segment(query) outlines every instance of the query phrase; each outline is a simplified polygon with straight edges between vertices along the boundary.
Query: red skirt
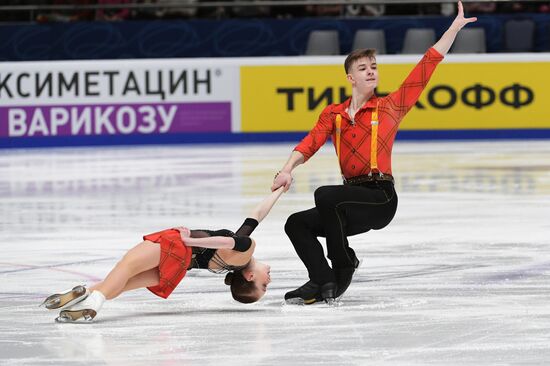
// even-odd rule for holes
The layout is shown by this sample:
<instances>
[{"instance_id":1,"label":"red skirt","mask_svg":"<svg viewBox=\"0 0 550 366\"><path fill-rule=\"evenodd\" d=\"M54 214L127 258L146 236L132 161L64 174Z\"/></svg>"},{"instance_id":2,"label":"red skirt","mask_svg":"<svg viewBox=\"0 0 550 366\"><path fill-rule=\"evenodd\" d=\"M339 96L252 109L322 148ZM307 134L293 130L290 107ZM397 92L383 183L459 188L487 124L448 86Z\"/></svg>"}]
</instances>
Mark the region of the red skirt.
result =
<instances>
[{"instance_id":1,"label":"red skirt","mask_svg":"<svg viewBox=\"0 0 550 366\"><path fill-rule=\"evenodd\" d=\"M159 274L160 280L158 285L147 288L156 295L166 299L178 285L185 275L189 266L192 256L192 248L188 248L183 241L178 230L172 229L168 229L162 231L144 236L143 239L161 244L161 253L159 265Z\"/></svg>"}]
</instances>

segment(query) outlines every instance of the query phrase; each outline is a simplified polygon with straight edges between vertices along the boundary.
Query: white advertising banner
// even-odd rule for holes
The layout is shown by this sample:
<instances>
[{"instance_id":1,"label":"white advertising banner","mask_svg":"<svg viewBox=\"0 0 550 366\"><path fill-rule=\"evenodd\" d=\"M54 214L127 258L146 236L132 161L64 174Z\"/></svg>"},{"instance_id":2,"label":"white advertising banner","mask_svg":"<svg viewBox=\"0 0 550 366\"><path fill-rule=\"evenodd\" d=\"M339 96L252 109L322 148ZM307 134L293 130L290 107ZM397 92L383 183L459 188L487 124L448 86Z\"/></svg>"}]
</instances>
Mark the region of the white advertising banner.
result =
<instances>
[{"instance_id":1,"label":"white advertising banner","mask_svg":"<svg viewBox=\"0 0 550 366\"><path fill-rule=\"evenodd\" d=\"M0 64L0 138L15 138L61 136L161 134L195 132L230 132L234 130L232 123L239 120L239 69L237 65L221 65L194 60L159 59L155 60L71 61L53 62L29 62Z\"/></svg>"}]
</instances>

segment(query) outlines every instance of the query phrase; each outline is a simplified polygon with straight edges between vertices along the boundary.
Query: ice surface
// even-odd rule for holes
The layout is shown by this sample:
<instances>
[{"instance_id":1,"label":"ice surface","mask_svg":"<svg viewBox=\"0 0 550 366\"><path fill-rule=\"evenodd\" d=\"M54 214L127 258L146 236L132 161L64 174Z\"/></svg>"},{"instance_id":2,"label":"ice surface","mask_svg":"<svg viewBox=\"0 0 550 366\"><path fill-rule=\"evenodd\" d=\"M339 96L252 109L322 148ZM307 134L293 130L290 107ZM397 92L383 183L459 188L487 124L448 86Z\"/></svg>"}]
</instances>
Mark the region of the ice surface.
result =
<instances>
[{"instance_id":1,"label":"ice surface","mask_svg":"<svg viewBox=\"0 0 550 366\"><path fill-rule=\"evenodd\" d=\"M259 246L255 257L272 265L272 284L262 302L246 306L233 301L220 275L192 270L168 300L159 299L145 290L133 291L105 304L93 325L55 324L56 312L37 307L48 294L82 283L91 284L105 276L123 253L141 240L141 235L180 225L196 228L237 228L255 204L268 194L273 176L286 160L292 148L292 144L118 147L0 150L0 240L0 365L491 365L541 365L550 363L550 219L550 141L507 142L398 142L394 148L393 167L400 204L394 221L387 228L353 237L349 240L363 262L340 307L281 305L284 293L306 282L306 272L283 231L287 215L313 206L313 191L320 185L339 183L339 173L333 148L325 146L313 159L296 170L294 187L284 195L254 234Z\"/></svg>"}]
</instances>

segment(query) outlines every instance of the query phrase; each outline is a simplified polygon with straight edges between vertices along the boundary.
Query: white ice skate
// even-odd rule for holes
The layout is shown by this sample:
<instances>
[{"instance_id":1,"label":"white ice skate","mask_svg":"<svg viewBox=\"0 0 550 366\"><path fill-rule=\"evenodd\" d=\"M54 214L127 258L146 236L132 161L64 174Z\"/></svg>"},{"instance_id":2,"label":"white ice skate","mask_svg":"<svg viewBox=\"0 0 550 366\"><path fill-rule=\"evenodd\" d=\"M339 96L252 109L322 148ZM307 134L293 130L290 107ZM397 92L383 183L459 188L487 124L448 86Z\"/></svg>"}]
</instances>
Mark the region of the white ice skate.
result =
<instances>
[{"instance_id":1,"label":"white ice skate","mask_svg":"<svg viewBox=\"0 0 550 366\"><path fill-rule=\"evenodd\" d=\"M93 291L86 299L71 306L61 311L59 315L55 320L61 323L87 323L92 322L101 308L105 300L104 295L98 291Z\"/></svg>"},{"instance_id":2,"label":"white ice skate","mask_svg":"<svg viewBox=\"0 0 550 366\"><path fill-rule=\"evenodd\" d=\"M80 285L72 288L50 296L46 298L40 306L42 306L50 310L55 309L59 309L73 305L79 302L84 300L89 294L88 289L82 285Z\"/></svg>"}]
</instances>

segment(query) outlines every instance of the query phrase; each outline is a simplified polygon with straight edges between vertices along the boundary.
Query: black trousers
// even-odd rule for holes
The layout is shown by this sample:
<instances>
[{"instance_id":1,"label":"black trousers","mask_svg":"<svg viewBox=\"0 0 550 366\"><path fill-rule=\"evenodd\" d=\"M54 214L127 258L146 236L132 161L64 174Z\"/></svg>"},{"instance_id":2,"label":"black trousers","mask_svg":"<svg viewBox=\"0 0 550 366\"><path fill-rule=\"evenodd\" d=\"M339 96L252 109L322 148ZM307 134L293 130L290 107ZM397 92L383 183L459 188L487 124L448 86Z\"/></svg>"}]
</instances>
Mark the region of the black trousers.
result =
<instances>
[{"instance_id":1,"label":"black trousers","mask_svg":"<svg viewBox=\"0 0 550 366\"><path fill-rule=\"evenodd\" d=\"M349 246L347 237L373 230L381 229L390 223L396 212L398 200L393 184L388 181L374 181L356 185L321 186L315 192L315 207L311 209L292 214L288 219L285 226L285 231L290 239L298 255L307 268L310 280L320 285L328 282L335 281L333 268L353 267L356 253ZM323 248L317 237L326 237L327 253L332 264L332 269L324 255Z\"/></svg>"}]
</instances>

